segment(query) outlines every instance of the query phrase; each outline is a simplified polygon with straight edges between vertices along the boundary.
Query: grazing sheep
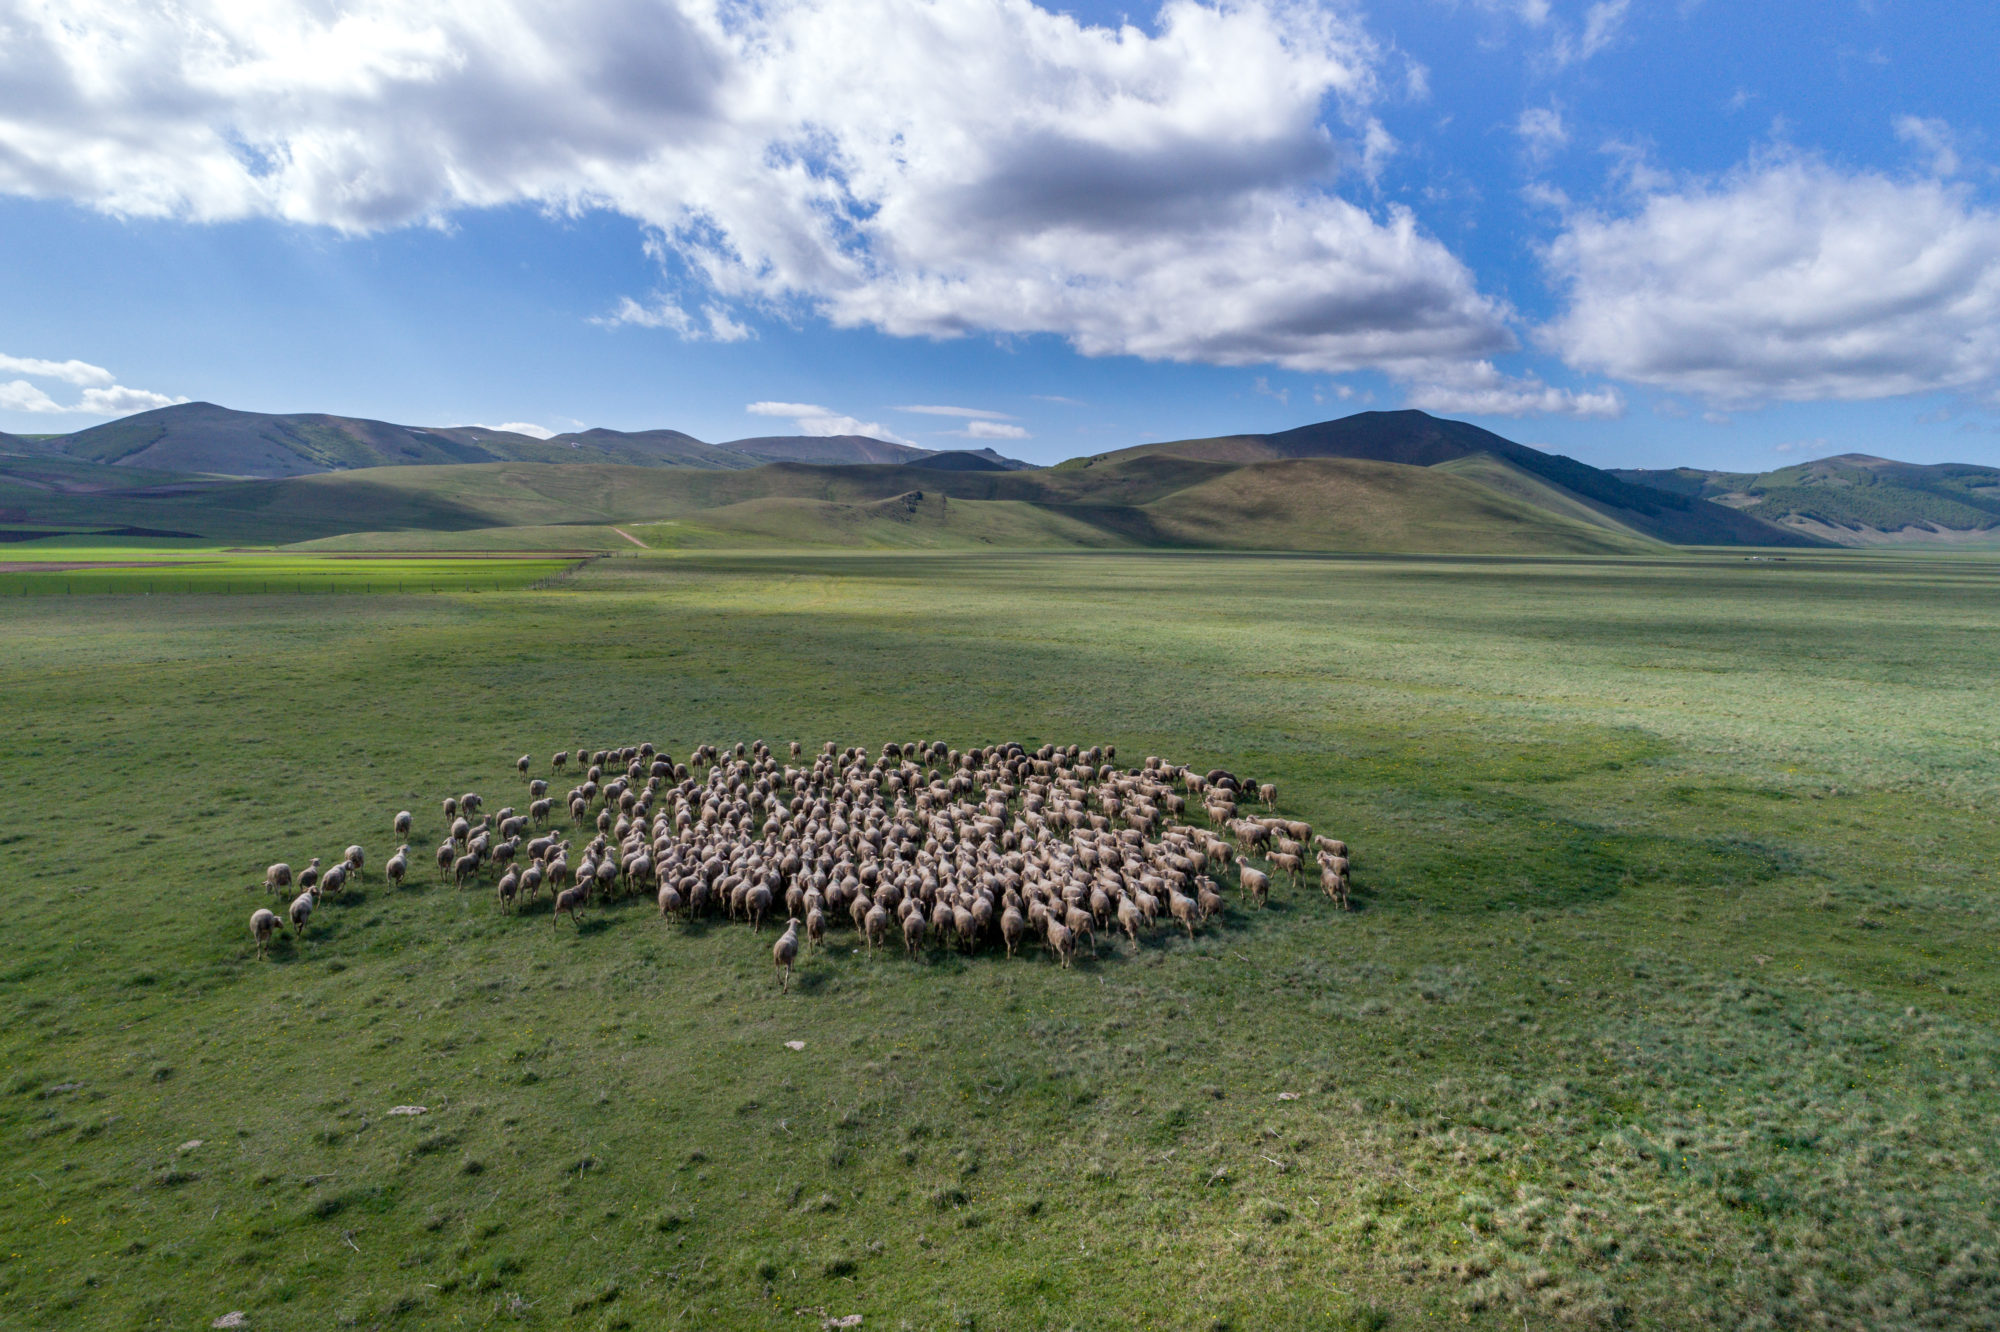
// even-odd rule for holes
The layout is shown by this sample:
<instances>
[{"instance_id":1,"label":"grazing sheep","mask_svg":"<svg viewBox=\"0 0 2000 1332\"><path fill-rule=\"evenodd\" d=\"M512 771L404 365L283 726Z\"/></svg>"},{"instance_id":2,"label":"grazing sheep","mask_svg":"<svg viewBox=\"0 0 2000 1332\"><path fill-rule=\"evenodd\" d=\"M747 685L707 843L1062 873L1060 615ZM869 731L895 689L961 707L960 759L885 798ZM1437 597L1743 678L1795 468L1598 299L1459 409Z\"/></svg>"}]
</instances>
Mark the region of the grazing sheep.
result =
<instances>
[{"instance_id":1,"label":"grazing sheep","mask_svg":"<svg viewBox=\"0 0 2000 1332\"><path fill-rule=\"evenodd\" d=\"M448 825L459 816L458 800L454 797L445 797L441 803L443 819Z\"/></svg>"},{"instance_id":2,"label":"grazing sheep","mask_svg":"<svg viewBox=\"0 0 2000 1332\"><path fill-rule=\"evenodd\" d=\"M1260 802L1268 808L1275 805L1277 796L1276 784L1266 783L1257 786L1257 792Z\"/></svg>"},{"instance_id":3,"label":"grazing sheep","mask_svg":"<svg viewBox=\"0 0 2000 1332\"><path fill-rule=\"evenodd\" d=\"M291 903L289 909L289 918L295 935L302 937L304 930L316 903L316 896L311 889L299 894Z\"/></svg>"},{"instance_id":4,"label":"grazing sheep","mask_svg":"<svg viewBox=\"0 0 2000 1332\"><path fill-rule=\"evenodd\" d=\"M561 890L556 894L552 918L552 926L565 914L570 915L573 923L580 931L580 911L586 900L587 888L582 886Z\"/></svg>"},{"instance_id":5,"label":"grazing sheep","mask_svg":"<svg viewBox=\"0 0 2000 1332\"><path fill-rule=\"evenodd\" d=\"M1278 852L1272 854L1269 858L1274 869L1284 872L1290 882L1296 883L1302 857L1296 853Z\"/></svg>"},{"instance_id":6,"label":"grazing sheep","mask_svg":"<svg viewBox=\"0 0 2000 1332\"><path fill-rule=\"evenodd\" d=\"M1239 881L1243 890L1258 907L1264 907L1267 902L1270 886L1269 875L1243 864L1239 872Z\"/></svg>"},{"instance_id":7,"label":"grazing sheep","mask_svg":"<svg viewBox=\"0 0 2000 1332\"><path fill-rule=\"evenodd\" d=\"M320 879L320 857L313 857L307 867L297 875L297 884L303 890L308 890L316 888Z\"/></svg>"},{"instance_id":8,"label":"grazing sheep","mask_svg":"<svg viewBox=\"0 0 2000 1332\"><path fill-rule=\"evenodd\" d=\"M267 868L264 883L265 890L279 895L293 883L293 873L288 863L274 863Z\"/></svg>"},{"instance_id":9,"label":"grazing sheep","mask_svg":"<svg viewBox=\"0 0 2000 1332\"><path fill-rule=\"evenodd\" d=\"M800 921L795 917L789 919L784 932L774 945L773 950L774 965L782 970L781 992L788 992L789 977L798 954L798 933Z\"/></svg>"},{"instance_id":10,"label":"grazing sheep","mask_svg":"<svg viewBox=\"0 0 2000 1332\"><path fill-rule=\"evenodd\" d=\"M1185 927L1189 940L1194 938L1194 927L1197 922L1199 911L1198 905L1195 900L1175 890L1169 890L1169 909L1171 917Z\"/></svg>"},{"instance_id":11,"label":"grazing sheep","mask_svg":"<svg viewBox=\"0 0 2000 1332\"><path fill-rule=\"evenodd\" d=\"M407 861L408 845L404 844L394 853L386 863L384 869L385 878L393 886L400 887L407 873Z\"/></svg>"},{"instance_id":12,"label":"grazing sheep","mask_svg":"<svg viewBox=\"0 0 2000 1332\"><path fill-rule=\"evenodd\" d=\"M258 955L264 957L270 941L279 928L280 922L276 914L266 908L257 908L250 917L250 927L257 945Z\"/></svg>"},{"instance_id":13,"label":"grazing sheep","mask_svg":"<svg viewBox=\"0 0 2000 1332\"><path fill-rule=\"evenodd\" d=\"M344 858L345 863L352 872L358 881L366 879L363 870L365 859L364 849L359 845L350 845L346 850Z\"/></svg>"},{"instance_id":14,"label":"grazing sheep","mask_svg":"<svg viewBox=\"0 0 2000 1332\"><path fill-rule=\"evenodd\" d=\"M531 765L531 759L529 755L524 754L517 759L515 765L517 769L524 779L528 776Z\"/></svg>"},{"instance_id":15,"label":"grazing sheep","mask_svg":"<svg viewBox=\"0 0 2000 1332\"><path fill-rule=\"evenodd\" d=\"M474 853L468 853L456 858L453 862L451 871L454 885L462 888L468 881L477 879L481 863L480 857Z\"/></svg>"},{"instance_id":16,"label":"grazing sheep","mask_svg":"<svg viewBox=\"0 0 2000 1332\"><path fill-rule=\"evenodd\" d=\"M347 870L345 863L341 863L328 868L320 878L317 894L321 895L338 896L344 892Z\"/></svg>"},{"instance_id":17,"label":"grazing sheep","mask_svg":"<svg viewBox=\"0 0 2000 1332\"><path fill-rule=\"evenodd\" d=\"M1048 923L1047 940L1049 949L1058 959L1063 969L1068 970L1075 950L1074 938L1065 926L1051 918Z\"/></svg>"},{"instance_id":18,"label":"grazing sheep","mask_svg":"<svg viewBox=\"0 0 2000 1332\"><path fill-rule=\"evenodd\" d=\"M496 884L496 896L502 914L507 913L514 903L519 885L519 877L517 869L509 868Z\"/></svg>"},{"instance_id":19,"label":"grazing sheep","mask_svg":"<svg viewBox=\"0 0 2000 1332\"><path fill-rule=\"evenodd\" d=\"M529 794L531 799L546 796L548 789L548 783L542 779L532 779L529 784Z\"/></svg>"},{"instance_id":20,"label":"grazing sheep","mask_svg":"<svg viewBox=\"0 0 2000 1332\"><path fill-rule=\"evenodd\" d=\"M407 838L411 833L413 826L413 814L408 810L401 810L394 816L394 835L400 838Z\"/></svg>"},{"instance_id":21,"label":"grazing sheep","mask_svg":"<svg viewBox=\"0 0 2000 1332\"><path fill-rule=\"evenodd\" d=\"M451 872L457 855L457 850L455 844L448 840L438 847L436 853L436 862L440 883L444 879L447 873Z\"/></svg>"}]
</instances>

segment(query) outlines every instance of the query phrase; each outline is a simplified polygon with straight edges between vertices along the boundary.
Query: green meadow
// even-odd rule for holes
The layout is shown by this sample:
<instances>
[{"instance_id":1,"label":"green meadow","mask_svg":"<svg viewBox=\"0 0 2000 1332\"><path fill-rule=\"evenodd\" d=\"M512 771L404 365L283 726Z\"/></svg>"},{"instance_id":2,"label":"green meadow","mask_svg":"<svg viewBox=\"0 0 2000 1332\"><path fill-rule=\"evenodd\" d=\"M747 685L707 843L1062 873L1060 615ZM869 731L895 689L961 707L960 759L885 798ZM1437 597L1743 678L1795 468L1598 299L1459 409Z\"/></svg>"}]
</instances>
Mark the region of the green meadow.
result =
<instances>
[{"instance_id":1,"label":"green meadow","mask_svg":"<svg viewBox=\"0 0 2000 1332\"><path fill-rule=\"evenodd\" d=\"M183 542L128 547L30 542L0 546L0 597L201 594L303 595L341 593L414 593L515 590L559 576L580 562L577 556L385 554L302 554L291 551L194 548Z\"/></svg>"},{"instance_id":2,"label":"green meadow","mask_svg":"<svg viewBox=\"0 0 2000 1332\"><path fill-rule=\"evenodd\" d=\"M197 1328L240 1309L246 1328L814 1328L858 1314L863 1329L1974 1328L2000 1324L2000 894L1993 857L2000 786L2000 562L1967 555L1340 556L1133 552L657 552L628 547L539 588L574 561L175 555L172 568L93 571L106 595L36 595L0 574L5 957L0 957L0 1325L27 1328ZM667 924L643 901L593 910L579 928L438 883L430 867L447 793L526 806L515 757L652 740L669 750L753 740L1101 743L1276 782L1281 810L1353 845L1356 911L1279 879L1269 910L1231 909L1191 940L1163 929L1064 971L1035 954L868 954L843 924L780 994L762 937L737 924ZM246 926L266 863L336 857L350 841L368 848L367 878L260 960ZM397 809L417 814L409 884L379 878ZM257 560L273 567L259 596L234 592ZM375 596L313 595L345 577Z\"/></svg>"}]
</instances>

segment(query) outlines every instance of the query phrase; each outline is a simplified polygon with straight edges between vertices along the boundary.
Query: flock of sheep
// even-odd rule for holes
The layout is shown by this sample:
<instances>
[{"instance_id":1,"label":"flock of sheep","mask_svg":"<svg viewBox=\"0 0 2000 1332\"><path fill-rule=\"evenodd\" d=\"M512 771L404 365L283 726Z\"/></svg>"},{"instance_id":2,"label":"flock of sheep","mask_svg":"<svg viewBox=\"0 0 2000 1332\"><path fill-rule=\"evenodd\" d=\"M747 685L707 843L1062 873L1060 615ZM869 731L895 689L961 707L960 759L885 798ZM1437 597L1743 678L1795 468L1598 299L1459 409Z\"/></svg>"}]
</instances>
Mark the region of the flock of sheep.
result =
<instances>
[{"instance_id":1,"label":"flock of sheep","mask_svg":"<svg viewBox=\"0 0 2000 1332\"><path fill-rule=\"evenodd\" d=\"M449 833L434 853L438 879L492 888L501 911L526 911L550 893L552 925L601 901L644 893L665 917L689 918L722 911L759 929L782 908L788 922L772 953L786 988L801 945L822 945L830 925L847 919L872 951L898 937L912 957L929 943L969 950L998 941L1010 956L1032 940L1067 967L1080 948L1098 949L1100 935L1121 930L1131 939L1163 920L1192 934L1223 907L1223 887L1233 871L1240 892L1261 907L1276 873L1295 881L1310 863L1336 906L1349 905L1348 847L1300 822L1240 809L1275 805L1276 792L1217 768L1204 774L1151 757L1130 770L1115 767L1116 748L1001 745L958 752L940 743L884 744L877 755L828 743L808 763L795 740L785 764L761 741L723 749L703 744L681 765L649 744L573 754L584 778L559 804L526 755L514 765L527 784L528 806L487 813L476 792L441 802ZM263 886L282 898L296 888L287 912L293 932L302 936L318 903L362 877L367 854L355 844L332 867L269 865ZM262 907L250 919L260 956L285 922ZM412 870L406 840L382 867L385 880L398 887ZM415 819L407 809L393 819L397 838L409 838ZM573 755L563 750L552 759L552 773L564 774ZM1207 826L1187 821L1190 803L1201 806ZM549 830L559 811L570 820L567 833Z\"/></svg>"}]
</instances>

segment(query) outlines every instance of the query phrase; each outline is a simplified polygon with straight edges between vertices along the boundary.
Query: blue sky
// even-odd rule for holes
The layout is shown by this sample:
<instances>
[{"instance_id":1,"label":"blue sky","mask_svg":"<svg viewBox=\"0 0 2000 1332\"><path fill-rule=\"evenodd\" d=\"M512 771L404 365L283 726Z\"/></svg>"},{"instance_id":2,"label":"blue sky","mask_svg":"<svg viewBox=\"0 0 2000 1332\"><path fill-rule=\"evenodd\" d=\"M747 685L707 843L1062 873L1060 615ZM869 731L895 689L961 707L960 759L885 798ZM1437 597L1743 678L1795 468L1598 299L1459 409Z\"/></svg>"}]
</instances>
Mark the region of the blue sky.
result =
<instances>
[{"instance_id":1,"label":"blue sky","mask_svg":"<svg viewBox=\"0 0 2000 1332\"><path fill-rule=\"evenodd\" d=\"M2000 13L1993 5L1532 0L1041 9L1020 0L734 5L713 0L307 6L75 4L0 3L0 430L56 433L180 397L263 411L329 411L420 424L672 426L707 439L858 428L935 447L985 444L1039 462L1155 439L1288 427L1369 407L1423 406L1603 465L1767 467L1839 451L2000 463L2000 153L1989 67L2000 52Z\"/></svg>"}]
</instances>

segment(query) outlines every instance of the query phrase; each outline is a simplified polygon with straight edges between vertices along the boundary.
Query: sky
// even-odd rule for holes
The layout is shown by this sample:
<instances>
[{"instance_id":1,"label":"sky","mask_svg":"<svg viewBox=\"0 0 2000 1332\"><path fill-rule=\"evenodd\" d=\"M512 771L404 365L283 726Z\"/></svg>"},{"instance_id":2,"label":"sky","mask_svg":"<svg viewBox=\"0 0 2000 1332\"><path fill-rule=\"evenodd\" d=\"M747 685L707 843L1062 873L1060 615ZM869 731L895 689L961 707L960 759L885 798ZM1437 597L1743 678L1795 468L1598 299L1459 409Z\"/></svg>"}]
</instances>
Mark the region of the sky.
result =
<instances>
[{"instance_id":1,"label":"sky","mask_svg":"<svg viewBox=\"0 0 2000 1332\"><path fill-rule=\"evenodd\" d=\"M1281 429L1364 410L1417 406L1603 466L1767 468L1853 450L1921 462L2000 460L2000 5L1939 0L1415 0L1042 7L1025 0L178 0L0 0L0 431L57 434L174 401L531 430L676 428L713 442L760 434L859 432L934 448L986 447L1039 463L1155 440Z\"/></svg>"}]
</instances>

